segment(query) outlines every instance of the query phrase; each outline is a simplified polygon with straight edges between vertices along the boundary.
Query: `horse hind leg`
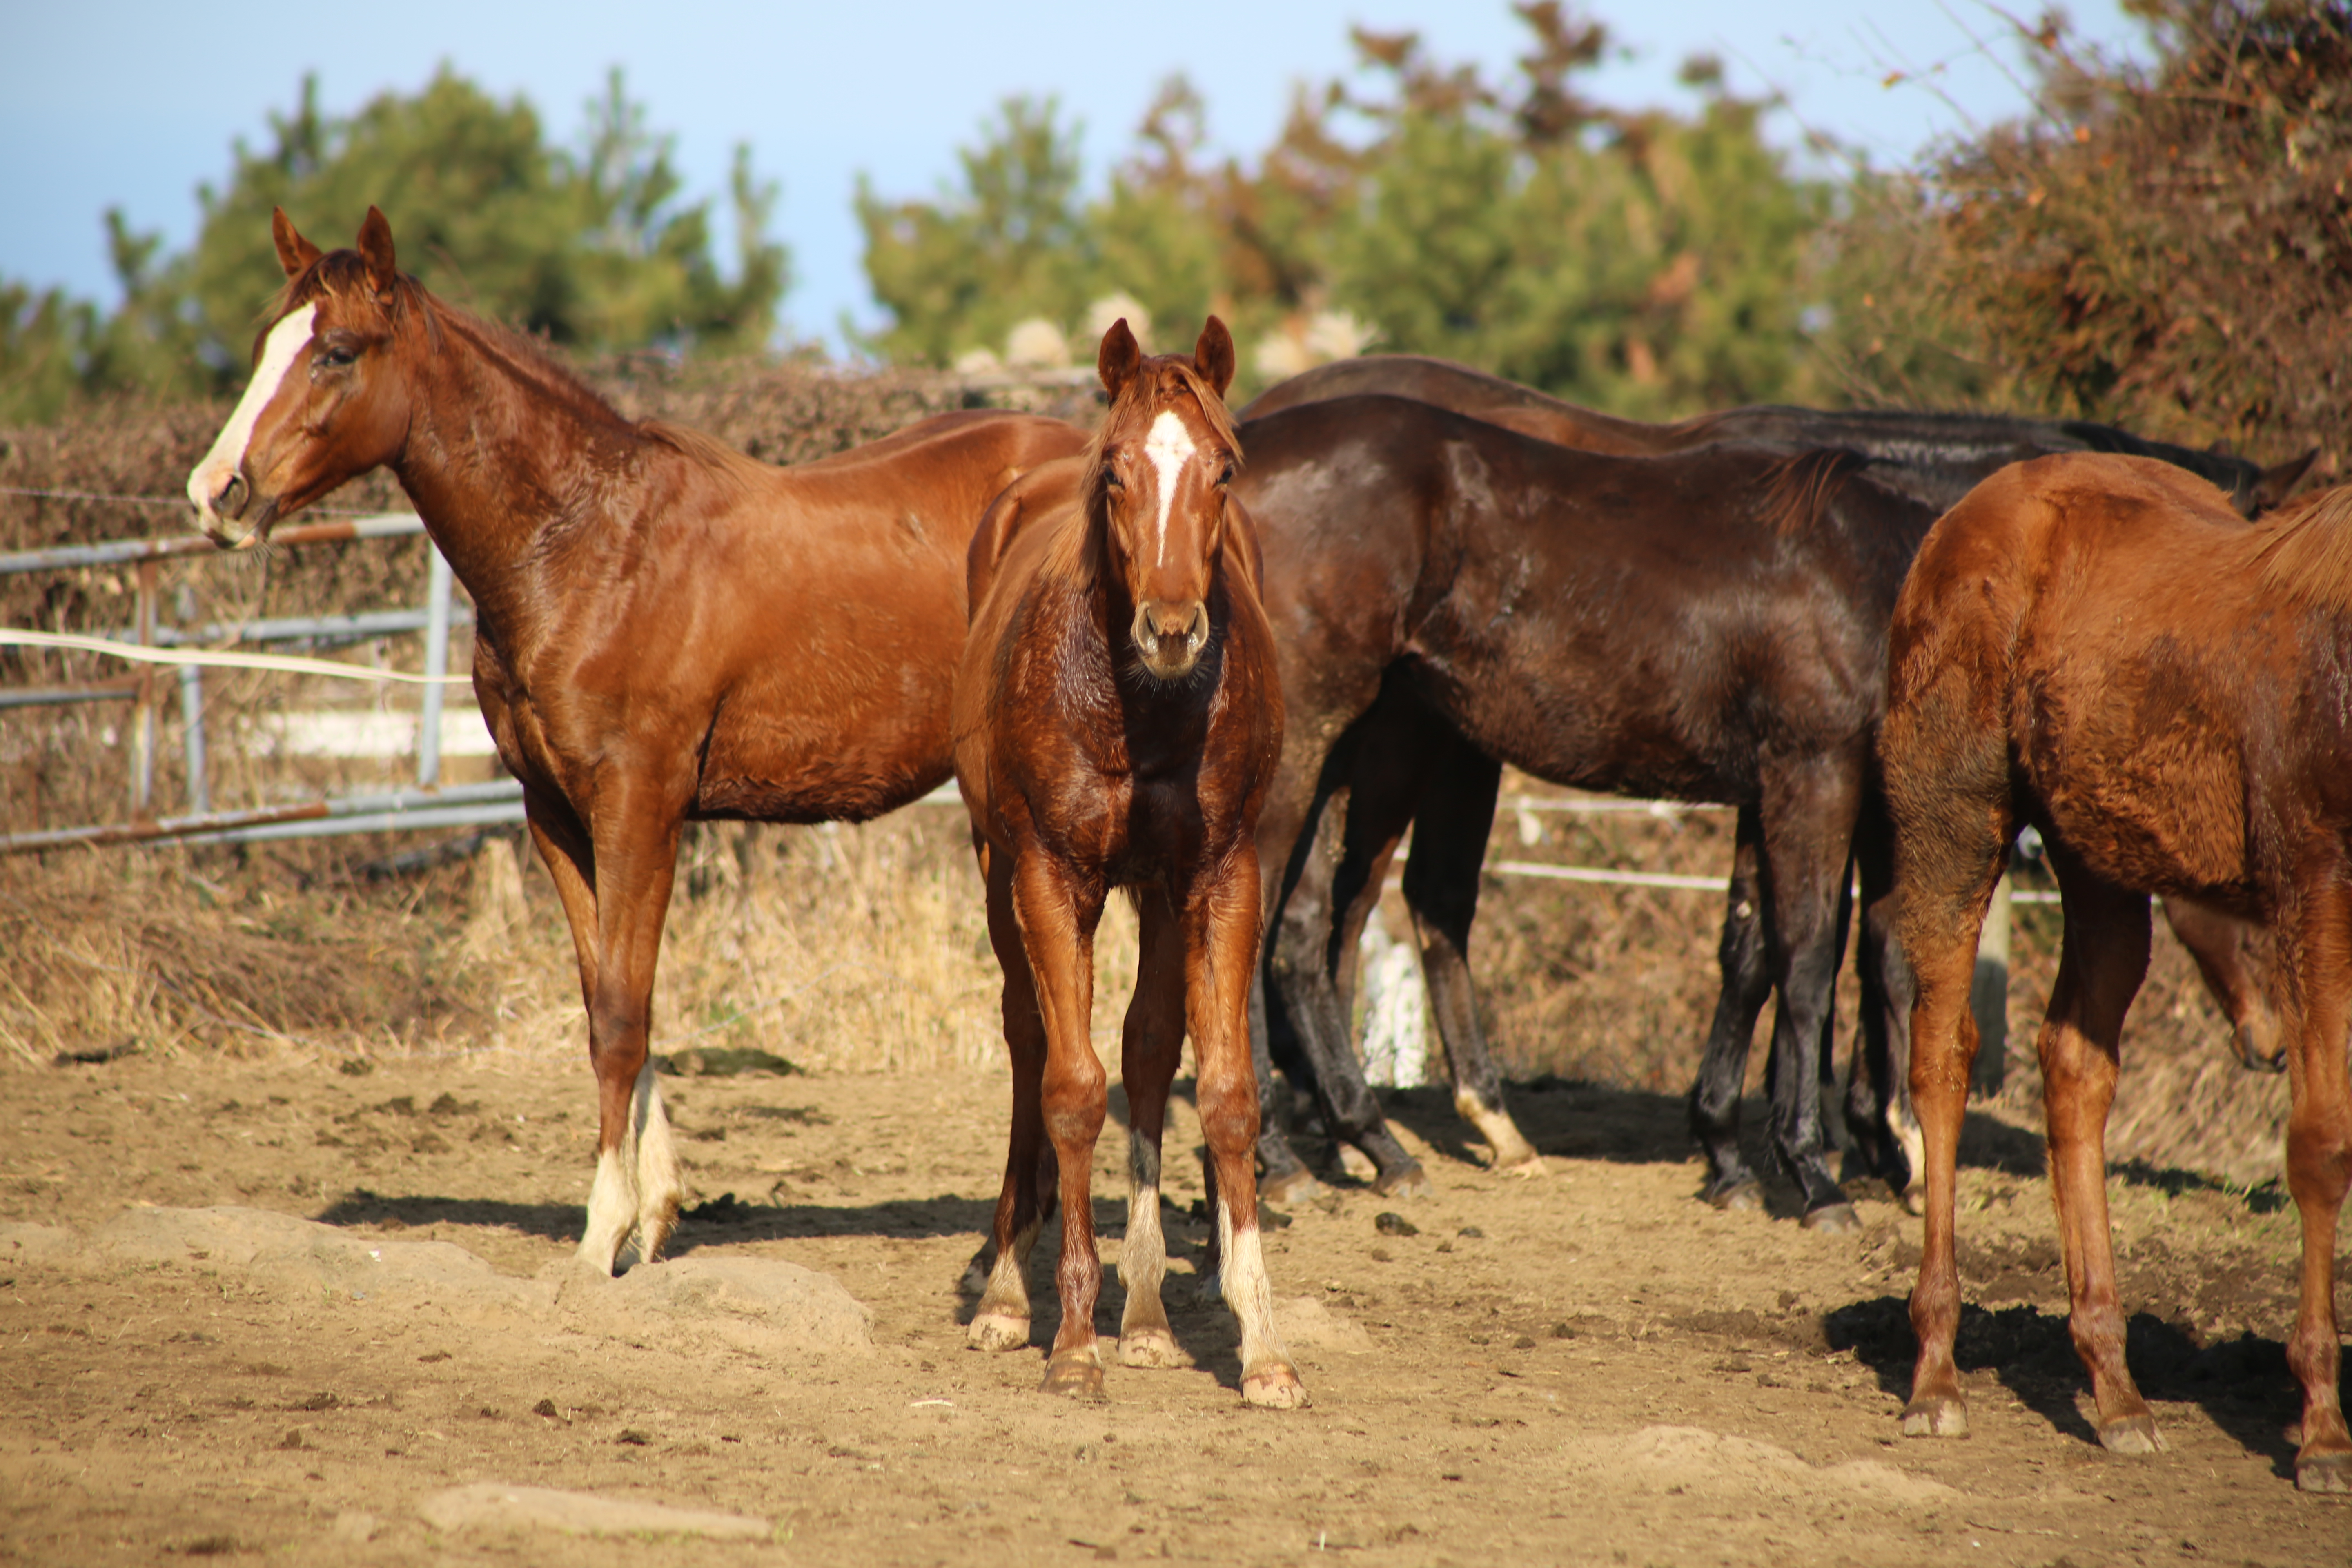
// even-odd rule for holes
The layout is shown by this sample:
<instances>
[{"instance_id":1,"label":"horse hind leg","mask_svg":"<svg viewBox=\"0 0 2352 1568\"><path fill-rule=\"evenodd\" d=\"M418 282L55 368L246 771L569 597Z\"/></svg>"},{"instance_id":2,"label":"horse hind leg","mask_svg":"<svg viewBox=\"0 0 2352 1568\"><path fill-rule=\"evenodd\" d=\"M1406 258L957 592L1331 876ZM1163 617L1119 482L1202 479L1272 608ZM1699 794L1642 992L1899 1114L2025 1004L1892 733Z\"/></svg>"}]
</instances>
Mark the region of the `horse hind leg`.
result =
<instances>
[{"instance_id":1,"label":"horse hind leg","mask_svg":"<svg viewBox=\"0 0 2352 1568\"><path fill-rule=\"evenodd\" d=\"M633 1097L629 1140L634 1142L635 1184L635 1226L639 1262L658 1261L675 1230L685 1193L682 1167L658 1085L655 1065L649 1056L637 1073Z\"/></svg>"},{"instance_id":2,"label":"horse hind leg","mask_svg":"<svg viewBox=\"0 0 2352 1568\"><path fill-rule=\"evenodd\" d=\"M2352 1084L2347 1084L2347 1014L2352 1014L2352 889L2336 875L2304 892L2300 927L2280 947L2282 959L2293 953L2300 984L2298 1026L2290 1032L2294 1087L2287 1137L2287 1180L2301 1222L2303 1249L2298 1311L2288 1346L2288 1364L2302 1386L2305 1405L2295 1474L2299 1489L2315 1492L2352 1492L2352 1430L2347 1429L2339 1393L2341 1352L2335 1306L2335 1246L2339 1216L2352 1181Z\"/></svg>"},{"instance_id":3,"label":"horse hind leg","mask_svg":"<svg viewBox=\"0 0 2352 1568\"><path fill-rule=\"evenodd\" d=\"M2092 1379L2100 1443L2114 1453L2147 1454L2166 1446L2126 1365L2124 1317L2117 1289L2105 1185L2105 1128L2117 1077L2119 1036L2126 1013L2145 975L2149 950L2148 900L2103 879L2054 839L2049 852L2062 887L2065 921L2060 965L2037 1047L2043 1074L2049 1160L2071 1296L2070 1332L2079 1356Z\"/></svg>"}]
</instances>

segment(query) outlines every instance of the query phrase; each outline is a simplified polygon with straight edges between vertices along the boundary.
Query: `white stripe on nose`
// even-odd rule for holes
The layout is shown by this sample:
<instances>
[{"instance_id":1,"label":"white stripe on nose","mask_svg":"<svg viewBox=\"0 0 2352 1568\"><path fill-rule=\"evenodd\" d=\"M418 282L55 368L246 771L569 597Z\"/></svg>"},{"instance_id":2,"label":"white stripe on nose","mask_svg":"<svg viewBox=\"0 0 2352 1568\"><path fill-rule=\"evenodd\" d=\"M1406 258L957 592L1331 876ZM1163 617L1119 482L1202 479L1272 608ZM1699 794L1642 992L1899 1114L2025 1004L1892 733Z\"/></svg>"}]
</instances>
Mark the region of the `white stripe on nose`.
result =
<instances>
[{"instance_id":1,"label":"white stripe on nose","mask_svg":"<svg viewBox=\"0 0 2352 1568\"><path fill-rule=\"evenodd\" d=\"M287 373L298 362L310 342L317 306L310 303L289 314L270 331L259 363L247 390L208 453L190 475L186 491L206 521L216 521L211 500L237 471L258 418L275 396Z\"/></svg>"},{"instance_id":2,"label":"white stripe on nose","mask_svg":"<svg viewBox=\"0 0 2352 1568\"><path fill-rule=\"evenodd\" d=\"M1167 529L1177 481L1186 463L1195 455L1196 447L1180 416L1173 409L1160 412L1148 436L1144 450L1155 471L1158 494L1158 545L1156 564L1164 565Z\"/></svg>"}]
</instances>

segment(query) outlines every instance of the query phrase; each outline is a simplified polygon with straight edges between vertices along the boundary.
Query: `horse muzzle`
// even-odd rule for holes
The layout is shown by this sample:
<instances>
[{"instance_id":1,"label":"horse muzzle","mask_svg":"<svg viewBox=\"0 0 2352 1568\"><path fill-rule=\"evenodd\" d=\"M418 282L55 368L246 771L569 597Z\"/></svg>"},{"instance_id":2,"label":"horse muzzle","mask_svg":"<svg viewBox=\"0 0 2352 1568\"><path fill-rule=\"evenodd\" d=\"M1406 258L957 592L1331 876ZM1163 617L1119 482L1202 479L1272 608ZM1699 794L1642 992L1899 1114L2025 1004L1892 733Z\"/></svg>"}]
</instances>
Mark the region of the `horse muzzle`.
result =
<instances>
[{"instance_id":1,"label":"horse muzzle","mask_svg":"<svg viewBox=\"0 0 2352 1568\"><path fill-rule=\"evenodd\" d=\"M1204 601L1148 601L1139 606L1130 630L1144 668L1160 680L1178 680L1192 673L1207 644L1211 624Z\"/></svg>"},{"instance_id":2,"label":"horse muzzle","mask_svg":"<svg viewBox=\"0 0 2352 1568\"><path fill-rule=\"evenodd\" d=\"M232 470L215 488L207 475L193 477L189 489L199 510L198 526L220 548L236 548L254 541L276 509L266 506L258 509L259 515L249 520L247 514L254 510L252 488L241 472Z\"/></svg>"}]
</instances>

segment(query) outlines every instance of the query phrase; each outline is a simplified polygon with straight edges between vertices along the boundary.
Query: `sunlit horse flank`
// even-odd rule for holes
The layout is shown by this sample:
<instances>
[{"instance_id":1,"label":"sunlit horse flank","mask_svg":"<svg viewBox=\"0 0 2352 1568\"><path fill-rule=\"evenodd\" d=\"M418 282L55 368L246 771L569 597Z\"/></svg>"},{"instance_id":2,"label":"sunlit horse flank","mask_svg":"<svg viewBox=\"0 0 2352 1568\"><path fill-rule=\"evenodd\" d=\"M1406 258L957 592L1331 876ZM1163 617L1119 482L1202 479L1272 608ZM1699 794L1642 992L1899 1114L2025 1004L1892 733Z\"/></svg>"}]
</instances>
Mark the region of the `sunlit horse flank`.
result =
<instances>
[{"instance_id":1,"label":"sunlit horse flank","mask_svg":"<svg viewBox=\"0 0 2352 1568\"><path fill-rule=\"evenodd\" d=\"M1241 1394L1252 1405L1291 1408L1307 1397L1278 1338L1258 1230L1253 1147L1258 1128L1246 1012L1259 936L1259 877L1252 834L1281 749L1282 707L1255 528L1226 489L1241 455L1221 398L1234 371L1231 336L1212 316L1192 354L1145 358L1123 320L1104 336L1097 366L1111 404L1090 456L1039 469L1004 492L975 534L970 557L972 627L954 692L957 768L986 883L990 936L1004 973L1003 1014L1014 1094L1004 1181L992 1229L995 1258L969 1333L976 1349L1018 1350L1030 1340L1024 1264L1058 1187L1060 1320L1043 1385L1049 1392L1099 1398L1105 1373L1092 1322L1101 1282L1089 1192L1092 1153L1107 1113L1106 1077L1089 1037L1095 929L1110 889L1132 889L1139 916L1138 979L1122 1033L1122 1078L1129 1106L1130 1219L1120 1250L1125 1301L1118 1352L1133 1367L1184 1364L1160 1300L1166 1254L1159 1220L1160 1142L1170 1088L1189 1030L1215 1209L1217 1284L1240 1325Z\"/></svg>"},{"instance_id":2,"label":"sunlit horse flank","mask_svg":"<svg viewBox=\"0 0 2352 1568\"><path fill-rule=\"evenodd\" d=\"M503 764L522 784L529 829L558 890L573 939L599 1093L599 1152L580 1257L609 1271L634 1233L639 1260L656 1258L674 1226L683 1184L648 1054L651 989L683 822L714 817L795 822L866 818L918 797L950 773L948 702L964 623L964 547L990 499L1030 467L1084 449L1085 435L1058 420L977 412L943 416L859 449L788 469L772 468L677 426L626 419L530 340L448 306L397 270L390 225L372 207L353 249L322 255L278 212L272 225L286 282L257 345L254 383L189 486L205 531L222 544L267 540L271 524L371 468L391 468L476 605L474 687Z\"/></svg>"},{"instance_id":3,"label":"sunlit horse flank","mask_svg":"<svg viewBox=\"0 0 2352 1568\"><path fill-rule=\"evenodd\" d=\"M1373 1158L1378 1190L1411 1193L1427 1185L1420 1167L1391 1137L1355 1059L1348 1026L1352 954L1407 826L1414 833L1402 890L1418 935L1431 1006L1460 1111L1488 1142L1496 1168L1530 1172L1540 1164L1506 1110L1465 960L1501 772L1411 679L1391 679L1327 756L1300 752L1285 765L1320 768L1330 805L1309 816L1301 844L1274 846L1289 868L1266 932L1267 1020L1282 1065L1316 1091L1331 1133ZM1406 396L1550 443L1596 454L1660 458L1735 439L1859 451L1905 518L1899 529L1910 542L1983 478L2012 460L2063 450L2108 450L2158 458L2213 480L2250 517L2285 497L2317 454L2265 468L2238 458L2151 441L2093 422L1899 410L1821 411L1766 405L1655 425L1591 411L1447 361L1415 355L1371 355L1318 367L1271 388L1243 411L1244 428L1305 405L1370 394ZM1740 1150L1738 1110L1756 1022L1772 990L1772 925L1761 872L1764 847L1784 829L1741 805L1719 952L1724 984L1690 1103L1691 1124L1711 1166L1704 1197L1721 1206L1756 1206L1762 1189ZM1874 793L1856 823L1856 856L1864 896L1860 963L1863 1029L1843 1108L1855 1166L1899 1184L1918 1174L1917 1131L1900 1094L1907 1060L1908 974L1894 940L1887 833ZM2275 1031L2246 955L2257 934L2225 915L2168 899L2165 912L2231 1018L2239 1056L2251 1067L2276 1068ZM1312 1183L1271 1113L1260 1138L1270 1195ZM1286 668L1294 752L1307 736L1338 732ZM1883 623L1901 578L1897 560L1871 614ZM1279 837L1286 812L1279 785L1260 838ZM1258 515L1278 556L1280 515L1262 505ZM1304 627L1319 639L1333 618L1319 608ZM1775 1124L1775 1152L1791 1152L1790 1128ZM1286 641L1285 657L1329 660ZM1289 579L1277 566L1274 614ZM1875 552L1865 535L1851 541L1855 552Z\"/></svg>"},{"instance_id":4,"label":"sunlit horse flank","mask_svg":"<svg viewBox=\"0 0 2352 1568\"><path fill-rule=\"evenodd\" d=\"M2352 1094L2346 1058L2352 971L2352 489L2330 491L2264 524L2245 528L2213 488L2167 466L2130 458L2068 455L2012 466L1977 487L1925 540L1893 616L1882 763L1895 822L1902 935L1917 976L1910 1084L1926 1138L1927 1226L1911 1314L1920 1348L1902 1430L1913 1436L1964 1436L1969 1425L1953 1354L1960 1302L1955 1252L1956 1159L1977 1032L1967 1005L1981 918L2018 829L2030 823L2042 835L2064 900L2062 958L2039 1040L2052 1176L2072 1301L2071 1335L2092 1380L2099 1438L2111 1450L2143 1454L2163 1446L2151 1412L2129 1376L2105 1193L2105 1127L2117 1078L2120 1030L2149 962L2149 894L2181 895L2273 931L2273 991L2291 1076L2284 1173L2302 1221L2302 1289L2286 1357L2305 1393L2296 1482L2308 1491L2352 1491L2352 1446L2339 1402L2334 1253L2338 1216L2352 1176Z\"/></svg>"}]
</instances>

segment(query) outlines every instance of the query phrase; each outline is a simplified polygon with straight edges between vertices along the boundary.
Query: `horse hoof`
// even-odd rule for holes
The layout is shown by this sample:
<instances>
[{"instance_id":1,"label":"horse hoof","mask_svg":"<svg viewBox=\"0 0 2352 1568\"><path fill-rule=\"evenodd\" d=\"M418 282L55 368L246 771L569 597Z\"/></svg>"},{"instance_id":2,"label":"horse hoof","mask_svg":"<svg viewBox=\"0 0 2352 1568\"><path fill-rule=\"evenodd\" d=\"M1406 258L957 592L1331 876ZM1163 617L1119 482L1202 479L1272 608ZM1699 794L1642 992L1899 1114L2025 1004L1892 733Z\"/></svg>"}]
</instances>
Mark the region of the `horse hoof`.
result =
<instances>
[{"instance_id":1,"label":"horse hoof","mask_svg":"<svg viewBox=\"0 0 2352 1568\"><path fill-rule=\"evenodd\" d=\"M1861 1231L1862 1224L1858 1213L1850 1202L1835 1201L1807 1211L1801 1219L1802 1228L1827 1234L1846 1234Z\"/></svg>"},{"instance_id":2,"label":"horse hoof","mask_svg":"<svg viewBox=\"0 0 2352 1568\"><path fill-rule=\"evenodd\" d=\"M1740 1179L1726 1186L1709 1188L1704 1194L1705 1200L1717 1209L1730 1212L1760 1211L1764 1205L1761 1184L1753 1179Z\"/></svg>"},{"instance_id":3,"label":"horse hoof","mask_svg":"<svg viewBox=\"0 0 2352 1568\"><path fill-rule=\"evenodd\" d=\"M2151 1414L2144 1414L2116 1418L2100 1426L2098 1434L2101 1444L2109 1452L2120 1455L2145 1456L2165 1450L2168 1446L2155 1423Z\"/></svg>"},{"instance_id":4,"label":"horse hoof","mask_svg":"<svg viewBox=\"0 0 2352 1568\"><path fill-rule=\"evenodd\" d=\"M1924 1215L1926 1207L1926 1190L1923 1183L1915 1182L1902 1191L1897 1199L1898 1205L1908 1215L1916 1217Z\"/></svg>"},{"instance_id":5,"label":"horse hoof","mask_svg":"<svg viewBox=\"0 0 2352 1568\"><path fill-rule=\"evenodd\" d=\"M1373 1189L1376 1195L1413 1198L1433 1196L1436 1189L1418 1162L1408 1160L1403 1165L1381 1173L1375 1182Z\"/></svg>"},{"instance_id":6,"label":"horse hoof","mask_svg":"<svg viewBox=\"0 0 2352 1568\"><path fill-rule=\"evenodd\" d=\"M1530 1150L1524 1158L1496 1165L1494 1169L1499 1173L1525 1179L1539 1178L1551 1174L1551 1168L1541 1155Z\"/></svg>"},{"instance_id":7,"label":"horse hoof","mask_svg":"<svg viewBox=\"0 0 2352 1568\"><path fill-rule=\"evenodd\" d=\"M986 1312L976 1316L970 1326L967 1341L970 1348L999 1352L1025 1348L1029 1342L1030 1327L1028 1319L998 1312Z\"/></svg>"},{"instance_id":8,"label":"horse hoof","mask_svg":"<svg viewBox=\"0 0 2352 1568\"><path fill-rule=\"evenodd\" d=\"M1241 1382L1243 1400L1250 1406L1267 1409L1292 1409L1307 1407L1310 1401L1297 1373L1286 1361L1276 1360L1244 1372Z\"/></svg>"},{"instance_id":9,"label":"horse hoof","mask_svg":"<svg viewBox=\"0 0 2352 1568\"><path fill-rule=\"evenodd\" d=\"M1321 1196L1325 1190L1323 1184L1308 1171L1302 1167L1296 1170L1263 1177L1258 1184L1258 1194L1263 1202L1273 1204L1290 1204L1302 1203Z\"/></svg>"},{"instance_id":10,"label":"horse hoof","mask_svg":"<svg viewBox=\"0 0 2352 1568\"><path fill-rule=\"evenodd\" d=\"M1066 1352L1055 1354L1049 1361L1045 1375L1040 1388L1043 1393L1089 1402L1102 1402L1106 1399L1104 1369L1097 1353L1091 1350L1081 1352Z\"/></svg>"},{"instance_id":11,"label":"horse hoof","mask_svg":"<svg viewBox=\"0 0 2352 1568\"><path fill-rule=\"evenodd\" d=\"M1370 1157L1350 1144L1342 1143L1337 1148L1336 1159L1341 1174L1352 1180L1363 1182L1376 1181L1378 1174L1378 1166Z\"/></svg>"},{"instance_id":12,"label":"horse hoof","mask_svg":"<svg viewBox=\"0 0 2352 1568\"><path fill-rule=\"evenodd\" d=\"M1965 1403L1957 1395L1922 1395L1914 1397L1902 1413L1901 1430L1904 1436L1964 1438L1969 1436L1969 1421Z\"/></svg>"},{"instance_id":13,"label":"horse hoof","mask_svg":"<svg viewBox=\"0 0 2352 1568\"><path fill-rule=\"evenodd\" d=\"M2300 1490L2316 1493L2342 1494L2352 1493L2352 1453L2336 1452L2298 1458L2296 1465L2296 1485Z\"/></svg>"},{"instance_id":14,"label":"horse hoof","mask_svg":"<svg viewBox=\"0 0 2352 1568\"><path fill-rule=\"evenodd\" d=\"M1129 1367L1150 1369L1169 1369L1189 1367L1193 1363L1176 1344L1171 1333L1167 1330L1154 1329L1138 1331L1123 1334L1118 1342L1119 1363Z\"/></svg>"}]
</instances>

